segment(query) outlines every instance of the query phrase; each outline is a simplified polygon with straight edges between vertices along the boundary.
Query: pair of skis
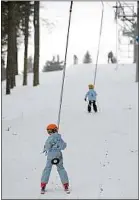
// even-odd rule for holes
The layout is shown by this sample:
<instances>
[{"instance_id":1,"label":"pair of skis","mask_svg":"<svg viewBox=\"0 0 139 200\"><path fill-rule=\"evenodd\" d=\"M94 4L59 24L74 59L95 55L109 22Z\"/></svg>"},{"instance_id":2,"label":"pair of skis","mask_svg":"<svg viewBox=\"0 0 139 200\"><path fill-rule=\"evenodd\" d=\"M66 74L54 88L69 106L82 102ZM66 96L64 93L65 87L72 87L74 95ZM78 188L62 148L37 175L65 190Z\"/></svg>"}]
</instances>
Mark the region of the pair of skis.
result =
<instances>
[{"instance_id":1,"label":"pair of skis","mask_svg":"<svg viewBox=\"0 0 139 200\"><path fill-rule=\"evenodd\" d=\"M48 192L45 190L41 190L41 194L44 194ZM68 189L67 190L63 190L68 194L70 194L70 190Z\"/></svg>"}]
</instances>

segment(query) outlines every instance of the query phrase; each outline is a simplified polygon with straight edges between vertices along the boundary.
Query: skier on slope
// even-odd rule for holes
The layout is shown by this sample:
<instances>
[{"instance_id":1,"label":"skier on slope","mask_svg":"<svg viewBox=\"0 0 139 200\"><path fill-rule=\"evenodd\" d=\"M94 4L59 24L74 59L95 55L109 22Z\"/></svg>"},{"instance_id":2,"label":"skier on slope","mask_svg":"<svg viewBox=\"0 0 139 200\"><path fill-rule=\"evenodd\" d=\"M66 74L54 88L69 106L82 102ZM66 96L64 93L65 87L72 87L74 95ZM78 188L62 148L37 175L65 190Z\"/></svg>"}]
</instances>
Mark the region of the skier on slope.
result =
<instances>
[{"instance_id":1,"label":"skier on slope","mask_svg":"<svg viewBox=\"0 0 139 200\"><path fill-rule=\"evenodd\" d=\"M113 52L111 50L108 54L108 64L110 60L112 64Z\"/></svg>"},{"instance_id":2,"label":"skier on slope","mask_svg":"<svg viewBox=\"0 0 139 200\"><path fill-rule=\"evenodd\" d=\"M68 194L69 190L69 182L67 173L63 166L63 158L61 150L63 150L65 149L67 145L63 140L58 132L58 127L54 124L49 124L47 127L47 131L49 135L49 136L45 143L43 153L45 153L46 156L47 154L47 160L46 165L42 173L41 182L41 193L44 194L45 192L45 188L48 183L52 167L53 164L55 164L57 168L57 170L59 174L61 181L64 187L64 189Z\"/></svg>"},{"instance_id":3,"label":"skier on slope","mask_svg":"<svg viewBox=\"0 0 139 200\"><path fill-rule=\"evenodd\" d=\"M86 93L84 101L85 100L86 101L88 97L88 102L89 100L88 105L88 112L91 112L91 104L93 104L93 109L96 113L97 111L96 98L97 94L95 90L94 89L94 85L93 84L89 84L88 87L89 87L89 91Z\"/></svg>"}]
</instances>

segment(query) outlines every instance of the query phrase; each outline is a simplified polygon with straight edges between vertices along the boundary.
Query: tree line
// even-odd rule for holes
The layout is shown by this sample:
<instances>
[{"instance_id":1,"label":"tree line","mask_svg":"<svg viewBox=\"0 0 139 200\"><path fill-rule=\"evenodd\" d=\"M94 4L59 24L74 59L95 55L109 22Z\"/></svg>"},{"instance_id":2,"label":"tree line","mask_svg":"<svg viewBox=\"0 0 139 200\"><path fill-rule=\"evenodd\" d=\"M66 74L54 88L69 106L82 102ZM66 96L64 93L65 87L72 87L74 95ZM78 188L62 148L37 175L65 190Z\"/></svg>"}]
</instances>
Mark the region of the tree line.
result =
<instances>
[{"instance_id":1,"label":"tree line","mask_svg":"<svg viewBox=\"0 0 139 200\"><path fill-rule=\"evenodd\" d=\"M33 72L33 86L39 85L39 68L40 38L40 34L39 36L40 28L40 23L39 25L40 18L39 14L40 10L40 1L2 1L1 4L1 61L2 81L4 76L6 76L6 95L11 94L12 89L16 86L16 77L19 73L18 66L18 53L19 47L22 41L24 44L24 51L23 82L23 86L27 86L27 76L28 72ZM63 70L64 66L64 61L60 61L59 54L56 59L55 57L50 61L46 61L45 65L42 72L48 71ZM28 57L28 52L29 38L31 34L31 24L34 28L34 57ZM92 61L91 57L89 52L87 51L83 59L83 63L91 63ZM74 60L73 64L78 64L78 58L75 54L73 60ZM22 40L23 37L23 41Z\"/></svg>"},{"instance_id":2,"label":"tree line","mask_svg":"<svg viewBox=\"0 0 139 200\"><path fill-rule=\"evenodd\" d=\"M59 70L63 70L64 66L64 61L60 61L60 59L59 55L57 55L57 60L54 55L52 59L53 60L46 61L45 65L44 66L42 71L44 72L55 71ZM89 51L87 51L84 56L83 61L84 64L91 63L92 63L92 59L90 54ZM78 59L77 55L73 55L73 65L77 65L78 63Z\"/></svg>"},{"instance_id":3,"label":"tree line","mask_svg":"<svg viewBox=\"0 0 139 200\"><path fill-rule=\"evenodd\" d=\"M31 23L33 23L34 29L34 49L33 76L33 86L35 86L39 85L39 46L40 48L39 39L39 32L40 26L39 22L40 18L39 14L40 8L40 2L38 1L2 1L1 4L1 61L2 73L3 71L3 74L5 69L6 77L6 94L10 94L11 93L11 89L15 87L16 85L16 75L18 75L18 48L21 43L21 39L23 36L24 40L24 60L23 81L23 85L27 85L27 75L28 69L27 71L28 48L28 44L30 33L30 27ZM5 64L6 62L6 66L5 68Z\"/></svg>"}]
</instances>

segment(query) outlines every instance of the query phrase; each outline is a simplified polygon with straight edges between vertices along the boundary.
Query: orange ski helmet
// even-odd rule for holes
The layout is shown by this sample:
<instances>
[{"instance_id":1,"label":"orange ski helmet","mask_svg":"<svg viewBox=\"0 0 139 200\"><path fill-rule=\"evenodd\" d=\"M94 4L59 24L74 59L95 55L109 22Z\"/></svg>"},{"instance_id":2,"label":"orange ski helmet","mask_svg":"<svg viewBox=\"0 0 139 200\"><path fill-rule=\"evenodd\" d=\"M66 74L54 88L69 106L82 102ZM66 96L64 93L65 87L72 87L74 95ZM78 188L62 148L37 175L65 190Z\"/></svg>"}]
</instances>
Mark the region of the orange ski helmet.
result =
<instances>
[{"instance_id":1,"label":"orange ski helmet","mask_svg":"<svg viewBox=\"0 0 139 200\"><path fill-rule=\"evenodd\" d=\"M48 133L51 134L49 133L54 133L58 131L58 128L56 124L49 124L46 128Z\"/></svg>"}]
</instances>

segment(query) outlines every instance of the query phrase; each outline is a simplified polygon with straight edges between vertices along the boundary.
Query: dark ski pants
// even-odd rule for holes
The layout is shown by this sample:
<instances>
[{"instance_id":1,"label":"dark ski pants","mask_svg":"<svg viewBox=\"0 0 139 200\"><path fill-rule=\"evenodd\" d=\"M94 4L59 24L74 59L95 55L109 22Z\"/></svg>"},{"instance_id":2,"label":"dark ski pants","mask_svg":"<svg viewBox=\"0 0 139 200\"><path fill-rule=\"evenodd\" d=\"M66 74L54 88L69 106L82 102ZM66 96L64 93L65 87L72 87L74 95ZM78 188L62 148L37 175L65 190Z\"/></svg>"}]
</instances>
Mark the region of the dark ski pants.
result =
<instances>
[{"instance_id":1,"label":"dark ski pants","mask_svg":"<svg viewBox=\"0 0 139 200\"><path fill-rule=\"evenodd\" d=\"M88 112L91 112L91 106L93 103L93 109L96 113L97 111L96 101L89 101L88 106Z\"/></svg>"}]
</instances>

